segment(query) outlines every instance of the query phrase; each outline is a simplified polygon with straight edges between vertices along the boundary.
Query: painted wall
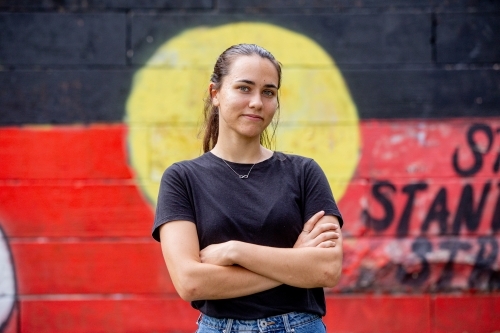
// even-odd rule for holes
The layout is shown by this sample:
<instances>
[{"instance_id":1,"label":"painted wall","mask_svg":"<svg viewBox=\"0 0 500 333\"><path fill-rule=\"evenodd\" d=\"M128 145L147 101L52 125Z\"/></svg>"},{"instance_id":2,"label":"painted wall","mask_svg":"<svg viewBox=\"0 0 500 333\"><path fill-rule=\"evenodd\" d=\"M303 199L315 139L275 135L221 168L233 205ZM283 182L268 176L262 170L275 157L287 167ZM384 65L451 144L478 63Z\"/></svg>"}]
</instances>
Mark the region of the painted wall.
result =
<instances>
[{"instance_id":1,"label":"painted wall","mask_svg":"<svg viewBox=\"0 0 500 333\"><path fill-rule=\"evenodd\" d=\"M344 218L345 254L341 284L327 292L328 312L325 319L329 332L491 332L500 330L497 312L500 307L500 4L497 0L329 1L146 0L142 1L41 0L25 1L0 0L0 332L193 332L197 313L176 295L157 244L150 237L158 181L162 171L174 161L200 155L198 132L205 87L215 58L225 47L238 42L255 42L269 48L284 65L281 118L276 149L314 157L326 172Z\"/></svg>"}]
</instances>

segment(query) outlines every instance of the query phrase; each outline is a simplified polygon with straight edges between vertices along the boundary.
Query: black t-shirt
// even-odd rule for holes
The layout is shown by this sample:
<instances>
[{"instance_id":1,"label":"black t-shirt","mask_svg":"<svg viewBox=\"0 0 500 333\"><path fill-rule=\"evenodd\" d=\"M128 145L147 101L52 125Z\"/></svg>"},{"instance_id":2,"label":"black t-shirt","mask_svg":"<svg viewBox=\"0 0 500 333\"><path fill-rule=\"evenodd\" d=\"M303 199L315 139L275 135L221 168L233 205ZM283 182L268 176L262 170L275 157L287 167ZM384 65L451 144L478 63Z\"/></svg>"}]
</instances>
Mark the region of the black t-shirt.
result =
<instances>
[{"instance_id":1,"label":"black t-shirt","mask_svg":"<svg viewBox=\"0 0 500 333\"><path fill-rule=\"evenodd\" d=\"M221 159L211 153L206 153L196 159L175 163L164 172L160 186L153 230L153 237L159 242L159 227L166 222L178 220L192 221L196 226L201 250L211 244L235 240L266 246L289 248L293 247L307 220L320 210L324 210L325 214L337 216L342 227L342 218L333 197L327 180L322 170L314 160L298 156L275 152L272 157L262 162L255 164L248 178L240 179L231 169L241 175L246 175L253 165L227 162L230 167ZM299 288L286 285L282 285L275 288L247 296L220 300L203 300L191 302L193 307L210 316L219 318L256 319L294 311L314 313L324 316L326 310L323 288Z\"/></svg>"}]
</instances>

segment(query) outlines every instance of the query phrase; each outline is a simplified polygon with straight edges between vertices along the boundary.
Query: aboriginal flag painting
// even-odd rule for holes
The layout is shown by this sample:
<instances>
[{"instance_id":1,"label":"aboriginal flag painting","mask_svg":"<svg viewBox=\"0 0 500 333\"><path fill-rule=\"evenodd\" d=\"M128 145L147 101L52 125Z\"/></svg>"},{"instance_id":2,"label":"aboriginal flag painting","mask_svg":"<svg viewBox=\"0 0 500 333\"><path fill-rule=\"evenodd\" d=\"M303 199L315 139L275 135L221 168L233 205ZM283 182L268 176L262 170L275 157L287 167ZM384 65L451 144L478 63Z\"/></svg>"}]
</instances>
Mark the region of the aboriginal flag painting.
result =
<instances>
[{"instance_id":1,"label":"aboriginal flag painting","mask_svg":"<svg viewBox=\"0 0 500 333\"><path fill-rule=\"evenodd\" d=\"M160 178L165 168L177 161L194 158L202 153L200 133L203 103L213 65L220 52L237 43L255 43L271 51L283 66L279 121L274 150L311 157L323 168L344 218L344 253L342 278L337 286L326 290L327 314L324 320L330 332L500 332L500 252L500 3L496 1L397 1L200 0L96 1L0 1L0 333L49 332L195 332L197 312L177 295L163 260L159 244L150 237Z\"/></svg>"}]
</instances>

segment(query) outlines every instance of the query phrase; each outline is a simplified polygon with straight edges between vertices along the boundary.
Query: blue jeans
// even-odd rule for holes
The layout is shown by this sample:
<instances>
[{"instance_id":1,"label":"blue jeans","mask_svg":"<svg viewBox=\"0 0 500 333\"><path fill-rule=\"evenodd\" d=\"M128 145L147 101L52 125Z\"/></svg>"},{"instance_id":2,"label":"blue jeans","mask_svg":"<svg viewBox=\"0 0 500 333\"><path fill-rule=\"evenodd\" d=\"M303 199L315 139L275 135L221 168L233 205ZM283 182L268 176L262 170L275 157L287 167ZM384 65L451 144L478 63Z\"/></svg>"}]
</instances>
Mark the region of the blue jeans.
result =
<instances>
[{"instance_id":1,"label":"blue jeans","mask_svg":"<svg viewBox=\"0 0 500 333\"><path fill-rule=\"evenodd\" d=\"M221 319L215 318L202 314L197 322L198 326L197 333L226 333L249 332L272 333L326 333L325 326L322 321L320 316L306 313L293 312L285 314L254 320Z\"/></svg>"}]
</instances>

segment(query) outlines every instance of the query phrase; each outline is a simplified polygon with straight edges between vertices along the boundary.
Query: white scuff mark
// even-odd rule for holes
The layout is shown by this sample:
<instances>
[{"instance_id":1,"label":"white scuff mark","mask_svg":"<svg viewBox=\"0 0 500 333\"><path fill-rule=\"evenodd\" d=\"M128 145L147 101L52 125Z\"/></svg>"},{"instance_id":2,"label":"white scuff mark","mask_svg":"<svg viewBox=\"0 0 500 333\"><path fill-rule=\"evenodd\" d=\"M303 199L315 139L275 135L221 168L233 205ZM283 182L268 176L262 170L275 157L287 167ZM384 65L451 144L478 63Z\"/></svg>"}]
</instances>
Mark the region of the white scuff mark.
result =
<instances>
[{"instance_id":1,"label":"white scuff mark","mask_svg":"<svg viewBox=\"0 0 500 333\"><path fill-rule=\"evenodd\" d=\"M6 239L1 228L0 229L0 327L8 320L14 306L16 295L15 278L14 267L11 259L11 255L7 243Z\"/></svg>"},{"instance_id":2,"label":"white scuff mark","mask_svg":"<svg viewBox=\"0 0 500 333\"><path fill-rule=\"evenodd\" d=\"M165 51L160 51L154 54L152 58L148 61L148 65L157 66L166 66L164 65L175 67L179 60L178 54L176 52L163 50Z\"/></svg>"},{"instance_id":3,"label":"white scuff mark","mask_svg":"<svg viewBox=\"0 0 500 333\"><path fill-rule=\"evenodd\" d=\"M388 255L386 256L390 257L392 262L397 263L401 263L403 262L404 254L403 248L402 248L400 243L396 241L392 241L385 247L384 252Z\"/></svg>"},{"instance_id":4,"label":"white scuff mark","mask_svg":"<svg viewBox=\"0 0 500 333\"><path fill-rule=\"evenodd\" d=\"M390 143L393 145L399 144L400 143L404 140L404 136L402 135L392 135L390 139Z\"/></svg>"},{"instance_id":5,"label":"white scuff mark","mask_svg":"<svg viewBox=\"0 0 500 333\"><path fill-rule=\"evenodd\" d=\"M417 134L417 140L420 145L423 146L425 145L427 133L424 131L419 131Z\"/></svg>"},{"instance_id":6,"label":"white scuff mark","mask_svg":"<svg viewBox=\"0 0 500 333\"><path fill-rule=\"evenodd\" d=\"M445 263L449 261L450 255L451 254L449 250L444 250L440 249L427 254L425 256L429 263Z\"/></svg>"}]
</instances>

